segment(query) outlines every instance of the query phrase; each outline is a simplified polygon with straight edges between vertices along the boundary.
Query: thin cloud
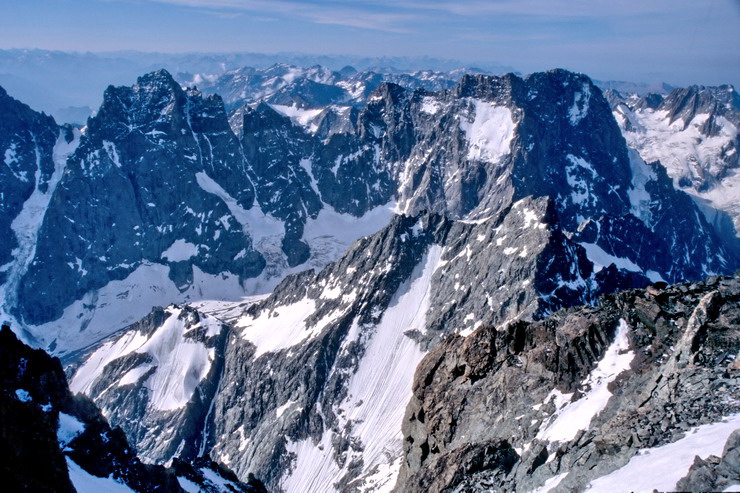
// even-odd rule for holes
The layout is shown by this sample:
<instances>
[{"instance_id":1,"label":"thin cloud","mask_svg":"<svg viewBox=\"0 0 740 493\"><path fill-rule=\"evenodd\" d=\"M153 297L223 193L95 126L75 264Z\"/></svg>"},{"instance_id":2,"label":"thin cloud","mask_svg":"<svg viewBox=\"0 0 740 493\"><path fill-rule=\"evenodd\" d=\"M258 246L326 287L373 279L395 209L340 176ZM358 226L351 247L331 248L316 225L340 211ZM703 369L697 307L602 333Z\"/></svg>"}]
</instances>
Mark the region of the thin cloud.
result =
<instances>
[{"instance_id":1,"label":"thin cloud","mask_svg":"<svg viewBox=\"0 0 740 493\"><path fill-rule=\"evenodd\" d=\"M407 33L412 32L407 28L399 26L413 21L415 17L401 14L382 14L362 13L360 14L356 11L330 11L321 13L309 13L305 15L313 22L320 24L329 24L368 29L397 33Z\"/></svg>"},{"instance_id":2,"label":"thin cloud","mask_svg":"<svg viewBox=\"0 0 740 493\"><path fill-rule=\"evenodd\" d=\"M401 1L378 0L373 4L418 11L437 11L464 17L474 17L494 15L531 16L566 17L599 18L636 15L670 15L680 13L696 13L696 0L654 0L638 2L607 0L570 0L566 1L548 0L470 0L459 2L444 0L433 0L421 1L417 0Z\"/></svg>"},{"instance_id":3,"label":"thin cloud","mask_svg":"<svg viewBox=\"0 0 740 493\"><path fill-rule=\"evenodd\" d=\"M397 33L406 33L411 32L406 26L420 16L406 13L378 13L373 11L370 5L344 3L335 6L324 3L284 1L242 0L149 0L154 2L201 9L206 8L212 12L216 9L233 13L246 11L268 15L278 14L297 17L316 24L327 24Z\"/></svg>"},{"instance_id":4,"label":"thin cloud","mask_svg":"<svg viewBox=\"0 0 740 493\"><path fill-rule=\"evenodd\" d=\"M244 12L232 12L217 10L199 9L198 12L215 17L223 19L232 19L244 16Z\"/></svg>"}]
</instances>

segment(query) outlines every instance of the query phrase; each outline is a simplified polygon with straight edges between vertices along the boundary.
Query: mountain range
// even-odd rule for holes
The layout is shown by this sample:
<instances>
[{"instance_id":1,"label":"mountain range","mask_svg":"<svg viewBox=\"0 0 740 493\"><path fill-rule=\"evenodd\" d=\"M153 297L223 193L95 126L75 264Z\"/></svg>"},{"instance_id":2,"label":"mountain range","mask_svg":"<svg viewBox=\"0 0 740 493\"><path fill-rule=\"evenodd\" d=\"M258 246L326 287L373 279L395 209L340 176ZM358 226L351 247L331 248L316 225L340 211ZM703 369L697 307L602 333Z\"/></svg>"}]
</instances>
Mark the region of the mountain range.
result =
<instances>
[{"instance_id":1,"label":"mountain range","mask_svg":"<svg viewBox=\"0 0 740 493\"><path fill-rule=\"evenodd\" d=\"M736 425L737 280L715 277L738 269L736 174L740 101L733 87L672 89L668 94L627 95L610 88L605 93L586 76L558 69L525 77L427 71L394 75L278 65L264 69L240 68L216 77L192 76L200 89L184 86L164 69L141 76L133 86L109 87L97 112L82 128L58 124L0 90L0 149L5 149L0 176L0 229L7 241L0 246L0 298L2 313L24 342L62 358L72 390L89 396L112 426L121 428L142 461L159 464L213 458L246 482L252 472L272 491L470 491L592 487L629 463L635 454L676 442L689 427ZM712 485L733 482L720 446ZM646 381L663 390L662 378L675 374L668 389L644 400ZM702 387L705 381L721 382L727 400ZM708 278L708 282L664 289L664 285ZM688 467L677 481L701 482ZM695 386L693 398L671 389ZM576 429L564 423L573 416L584 422Z\"/></svg>"}]
</instances>

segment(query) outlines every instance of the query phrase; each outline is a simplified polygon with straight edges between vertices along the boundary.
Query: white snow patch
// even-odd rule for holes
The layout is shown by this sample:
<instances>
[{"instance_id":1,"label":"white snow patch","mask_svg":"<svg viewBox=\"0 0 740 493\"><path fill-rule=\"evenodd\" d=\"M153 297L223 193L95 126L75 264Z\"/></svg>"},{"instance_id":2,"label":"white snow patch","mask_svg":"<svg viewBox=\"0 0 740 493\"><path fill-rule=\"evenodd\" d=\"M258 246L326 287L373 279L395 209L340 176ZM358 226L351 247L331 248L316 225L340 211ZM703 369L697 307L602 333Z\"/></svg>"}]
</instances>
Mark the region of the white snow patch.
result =
<instances>
[{"instance_id":1,"label":"white snow patch","mask_svg":"<svg viewBox=\"0 0 740 493\"><path fill-rule=\"evenodd\" d=\"M572 190L571 194L572 204L584 204L595 203L595 199L591 192L592 181L598 176L592 165L583 159L579 157L570 154L566 157L571 164L565 165L566 179L569 185ZM591 173L591 177L587 179L582 178L577 171L580 167Z\"/></svg>"},{"instance_id":2,"label":"white snow patch","mask_svg":"<svg viewBox=\"0 0 740 493\"><path fill-rule=\"evenodd\" d=\"M58 418L57 438L60 445L63 448L85 430L85 425L73 416L60 412Z\"/></svg>"},{"instance_id":3,"label":"white snow patch","mask_svg":"<svg viewBox=\"0 0 740 493\"><path fill-rule=\"evenodd\" d=\"M464 116L460 116L460 128L465 134L468 144L468 159L493 163L499 163L504 156L510 153L511 142L515 133L515 126L510 109L504 106L499 106L495 104L474 99L473 102L475 114L472 123Z\"/></svg>"},{"instance_id":4,"label":"white snow patch","mask_svg":"<svg viewBox=\"0 0 740 493\"><path fill-rule=\"evenodd\" d=\"M17 399L22 402L28 402L32 401L32 399L29 393L24 389L17 389L15 392Z\"/></svg>"},{"instance_id":5,"label":"white snow patch","mask_svg":"<svg viewBox=\"0 0 740 493\"><path fill-rule=\"evenodd\" d=\"M314 133L317 129L317 125L311 122L325 110L323 108L313 109L304 109L298 108L295 104L291 106L272 104L271 107L279 113L290 118L294 122L303 127L308 128L310 132Z\"/></svg>"},{"instance_id":6,"label":"white snow patch","mask_svg":"<svg viewBox=\"0 0 740 493\"><path fill-rule=\"evenodd\" d=\"M286 403L280 406L276 409L276 417L279 418L286 412L289 408L297 403L297 401L289 400Z\"/></svg>"},{"instance_id":7,"label":"white snow patch","mask_svg":"<svg viewBox=\"0 0 740 493\"><path fill-rule=\"evenodd\" d=\"M530 228L545 229L548 225L540 221L540 217L537 215L535 211L525 208L521 212L523 215L523 228Z\"/></svg>"},{"instance_id":8,"label":"white snow patch","mask_svg":"<svg viewBox=\"0 0 740 493\"><path fill-rule=\"evenodd\" d=\"M632 214L640 219L649 227L652 225L652 215L649 208L652 200L650 193L645 188L647 183L657 180L657 175L653 169L648 165L644 161L634 149L630 148L628 152L632 176L632 187L628 191L628 196L630 200Z\"/></svg>"},{"instance_id":9,"label":"white snow patch","mask_svg":"<svg viewBox=\"0 0 740 493\"><path fill-rule=\"evenodd\" d=\"M284 235L284 227L283 223L268 214L264 214L256 202L250 210L245 209L215 181L204 172L198 172L196 175L196 180L199 186L205 191L219 197L227 206L233 216L242 226L244 233L250 236L256 248L259 250L263 241L271 237L277 237L281 240Z\"/></svg>"},{"instance_id":10,"label":"white snow patch","mask_svg":"<svg viewBox=\"0 0 740 493\"><path fill-rule=\"evenodd\" d=\"M653 283L661 281L662 282L666 282L664 278L657 272L652 270L649 270L645 272L645 276Z\"/></svg>"},{"instance_id":11,"label":"white snow patch","mask_svg":"<svg viewBox=\"0 0 740 493\"><path fill-rule=\"evenodd\" d=\"M257 346L255 358L269 352L274 352L294 346L309 338L320 334L314 329L309 329L306 325L306 319L315 311L316 305L313 299L305 298L292 304L280 306L270 310L264 309L255 319L248 315L240 318L235 327L242 329L241 336Z\"/></svg>"},{"instance_id":12,"label":"white snow patch","mask_svg":"<svg viewBox=\"0 0 740 493\"><path fill-rule=\"evenodd\" d=\"M174 262L184 261L189 259L198 254L198 246L197 246L182 239L178 239L173 242L173 244L162 253L161 258Z\"/></svg>"},{"instance_id":13,"label":"white snow patch","mask_svg":"<svg viewBox=\"0 0 740 493\"><path fill-rule=\"evenodd\" d=\"M66 457L67 465L70 479L74 487L78 493L97 493L101 492L112 493L135 493L134 490L110 477L106 478L97 477L87 472L74 462L68 457Z\"/></svg>"},{"instance_id":14,"label":"white snow patch","mask_svg":"<svg viewBox=\"0 0 740 493\"><path fill-rule=\"evenodd\" d=\"M294 467L290 474L282 480L280 485L285 492L296 493L302 492L309 493L321 491L333 491L332 484L341 477L339 468L331 456L332 444L332 434L327 429L322 436L322 440L318 444L314 444L310 438L304 439L298 442L286 441L286 452L295 454L296 460Z\"/></svg>"},{"instance_id":15,"label":"white snow patch","mask_svg":"<svg viewBox=\"0 0 740 493\"><path fill-rule=\"evenodd\" d=\"M147 371L156 368L143 384L149 391L149 404L152 408L163 411L170 411L181 408L187 404L196 388L208 373L215 355L213 348L208 348L203 344L184 337L187 332L199 326L206 326L206 337L216 336L220 330L220 322L211 317L204 316L198 325L189 329L185 320L179 318L182 312L180 308L169 307L166 310L169 315L164 324L148 336L137 331L129 331L114 341L108 341L95 351L79 368L70 382L70 388L75 392L89 393L92 386L107 364L133 352L150 355L152 361L130 370L116 384L127 385L137 382Z\"/></svg>"},{"instance_id":16,"label":"white snow patch","mask_svg":"<svg viewBox=\"0 0 740 493\"><path fill-rule=\"evenodd\" d=\"M598 245L584 242L579 244L586 250L587 257L588 257L594 265L595 272L599 272L603 268L608 266L614 264L617 268L633 272L642 272L642 269L629 259L614 256L609 254Z\"/></svg>"},{"instance_id":17,"label":"white snow patch","mask_svg":"<svg viewBox=\"0 0 740 493\"><path fill-rule=\"evenodd\" d=\"M9 167L18 161L16 149L17 149L17 143L11 143L9 148L6 149L4 156L4 163ZM12 169L11 167L11 171L13 171Z\"/></svg>"},{"instance_id":18,"label":"white snow patch","mask_svg":"<svg viewBox=\"0 0 740 493\"><path fill-rule=\"evenodd\" d=\"M114 341L107 341L103 345L90 355L86 361L80 366L71 380L69 385L72 392L88 394L95 380L102 372L105 366L112 361L133 352L146 342L147 338L146 336L137 331L129 331Z\"/></svg>"},{"instance_id":19,"label":"white snow patch","mask_svg":"<svg viewBox=\"0 0 740 493\"><path fill-rule=\"evenodd\" d=\"M422 101L422 104L420 110L424 113L430 115L434 115L439 112L442 106L435 98L429 96L425 96Z\"/></svg>"},{"instance_id":20,"label":"white snow patch","mask_svg":"<svg viewBox=\"0 0 740 493\"><path fill-rule=\"evenodd\" d=\"M574 97L574 101L569 110L569 120L572 125L577 125L588 113L591 94L590 87L586 82L582 86L582 92L575 92Z\"/></svg>"},{"instance_id":21,"label":"white snow patch","mask_svg":"<svg viewBox=\"0 0 740 493\"><path fill-rule=\"evenodd\" d=\"M108 156L115 166L122 169L122 164L121 164L119 155L116 147L114 143L109 141L103 140L103 146Z\"/></svg>"},{"instance_id":22,"label":"white snow patch","mask_svg":"<svg viewBox=\"0 0 740 493\"><path fill-rule=\"evenodd\" d=\"M218 491L227 492L236 491L236 485L232 482L224 478L211 469L207 468L201 468L200 471L204 478L218 488Z\"/></svg>"},{"instance_id":23,"label":"white snow patch","mask_svg":"<svg viewBox=\"0 0 740 493\"><path fill-rule=\"evenodd\" d=\"M629 368L635 353L629 349L628 324L621 318L614 341L608 348L599 364L581 384L583 388L588 389L581 398L574 402L570 401L560 408L548 419L547 423L537 434L537 439L552 441L571 441L579 431L588 429L591 422L606 406L612 395L607 386L616 379L618 375Z\"/></svg>"},{"instance_id":24,"label":"white snow patch","mask_svg":"<svg viewBox=\"0 0 740 493\"><path fill-rule=\"evenodd\" d=\"M153 360L151 364L157 368L143 385L150 390L149 405L158 410L169 411L183 407L188 403L198 385L207 375L215 356L214 349L184 337L186 330L185 321L178 318L182 309L168 308L170 316L136 352L149 354ZM211 321L206 336L213 336L213 326L220 325L214 319L206 318L202 322Z\"/></svg>"},{"instance_id":25,"label":"white snow patch","mask_svg":"<svg viewBox=\"0 0 740 493\"><path fill-rule=\"evenodd\" d=\"M148 364L144 364L129 371L119 380L118 385L121 386L134 384L138 382L153 366Z\"/></svg>"},{"instance_id":26,"label":"white snow patch","mask_svg":"<svg viewBox=\"0 0 740 493\"><path fill-rule=\"evenodd\" d=\"M548 493L557 487L562 481L569 473L565 472L550 478L546 480L544 484L539 488L535 489L532 493Z\"/></svg>"},{"instance_id":27,"label":"white snow patch","mask_svg":"<svg viewBox=\"0 0 740 493\"><path fill-rule=\"evenodd\" d=\"M177 479L180 487L188 493L200 493L200 487L195 483L191 481L186 478L177 476Z\"/></svg>"},{"instance_id":28,"label":"white snow patch","mask_svg":"<svg viewBox=\"0 0 740 493\"><path fill-rule=\"evenodd\" d=\"M659 491L675 491L678 481L685 476L692 465L696 456L706 459L710 455L721 456L726 442L732 432L740 428L740 414L735 414L720 422L699 426L687 432L685 437L675 442L658 447L643 450L620 469L591 482L587 491L595 492L608 491L618 491L651 492L655 489Z\"/></svg>"},{"instance_id":29,"label":"white snow patch","mask_svg":"<svg viewBox=\"0 0 740 493\"><path fill-rule=\"evenodd\" d=\"M310 268L320 269L330 262L339 259L355 241L362 237L376 233L388 225L395 212L395 202L373 208L360 217L339 213L326 203L315 219L309 218L304 228L303 240L311 247L311 257L307 263L298 267L300 271Z\"/></svg>"},{"instance_id":30,"label":"white snow patch","mask_svg":"<svg viewBox=\"0 0 740 493\"><path fill-rule=\"evenodd\" d=\"M574 165L580 167L591 173L592 178L596 178L598 175L592 164L587 161L581 157L569 154L565 157Z\"/></svg>"},{"instance_id":31,"label":"white snow patch","mask_svg":"<svg viewBox=\"0 0 740 493\"><path fill-rule=\"evenodd\" d=\"M320 197L320 194L317 186L316 181L311 168L312 164L310 159L303 158L299 161L299 165L305 170L309 177L310 181L310 185L314 192Z\"/></svg>"}]
</instances>

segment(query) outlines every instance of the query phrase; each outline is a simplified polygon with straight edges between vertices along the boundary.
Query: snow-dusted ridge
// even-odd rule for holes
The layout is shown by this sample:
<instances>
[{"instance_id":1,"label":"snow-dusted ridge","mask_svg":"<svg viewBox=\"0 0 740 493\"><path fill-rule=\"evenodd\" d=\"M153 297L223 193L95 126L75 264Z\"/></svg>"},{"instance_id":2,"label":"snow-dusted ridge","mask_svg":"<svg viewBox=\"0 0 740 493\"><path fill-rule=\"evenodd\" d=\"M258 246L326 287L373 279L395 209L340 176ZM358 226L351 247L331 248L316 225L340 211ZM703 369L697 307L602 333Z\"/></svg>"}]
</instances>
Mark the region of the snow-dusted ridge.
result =
<instances>
[{"instance_id":1,"label":"snow-dusted ridge","mask_svg":"<svg viewBox=\"0 0 740 493\"><path fill-rule=\"evenodd\" d=\"M135 353L146 356L148 361L132 368L116 382L112 382L111 386L123 386L136 384L146 375L143 385L148 391L148 404L154 409L162 411L172 411L183 407L189 402L196 388L209 372L214 356L214 349L188 338L189 334L202 328L207 339L220 335L222 323L208 316L203 316L197 324L193 325L181 308L171 307L165 310L167 320L151 334L145 334L139 331L128 331L121 336L105 343L91 354L77 370L70 382L70 388L75 392L90 393L93 385L103 372L106 366L119 359L130 354Z\"/></svg>"}]
</instances>

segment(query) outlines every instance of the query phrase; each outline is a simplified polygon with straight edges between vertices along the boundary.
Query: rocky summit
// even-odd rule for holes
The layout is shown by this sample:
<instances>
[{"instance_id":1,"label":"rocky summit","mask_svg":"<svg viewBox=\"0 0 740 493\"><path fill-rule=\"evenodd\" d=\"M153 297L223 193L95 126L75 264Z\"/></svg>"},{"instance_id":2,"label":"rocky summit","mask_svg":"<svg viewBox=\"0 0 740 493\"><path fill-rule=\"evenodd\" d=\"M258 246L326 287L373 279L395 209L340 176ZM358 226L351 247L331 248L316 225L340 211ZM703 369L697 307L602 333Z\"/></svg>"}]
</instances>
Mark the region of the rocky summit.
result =
<instances>
[{"instance_id":1,"label":"rocky summit","mask_svg":"<svg viewBox=\"0 0 740 493\"><path fill-rule=\"evenodd\" d=\"M452 335L423 358L415 373L412 397L403 420L404 458L396 491L625 491L724 490L739 484L738 441L740 437L740 359L740 278L711 278L705 282L622 292L601 298L595 307L580 307L557 312L542 322L516 322L505 327L481 327L467 337Z\"/></svg>"},{"instance_id":2,"label":"rocky summit","mask_svg":"<svg viewBox=\"0 0 740 493\"><path fill-rule=\"evenodd\" d=\"M740 265L734 227L730 202L703 200L701 193L731 192L737 127L732 87L675 89L670 95L629 95L601 90L587 76L559 69L527 76L423 73L392 79L354 71L276 66L260 70L243 69L185 88L163 69L141 76L132 87L108 87L100 109L80 128L62 127L2 92L0 96L0 146L6 146L0 194L7 244L0 251L1 312L24 342L63 358L72 391L86 396L70 397L58 361L53 375L66 397L55 405L81 433L64 448L47 447L60 481L74 482L84 473L147 490L126 479L143 468L174 488L196 488L205 483L259 486L254 476L275 492L488 491L608 490L628 478L645 476L645 461L669 460L679 466L655 475L648 488L725 488L735 484L737 409L737 278L728 278ZM118 465L97 470L75 454L92 418L117 434ZM685 187L670 160L682 156L684 132L700 135L692 158L713 172ZM14 407L47 400L19 384L6 395ZM61 428L54 413L45 424L52 434ZM73 413L78 399L89 414Z\"/></svg>"}]
</instances>

